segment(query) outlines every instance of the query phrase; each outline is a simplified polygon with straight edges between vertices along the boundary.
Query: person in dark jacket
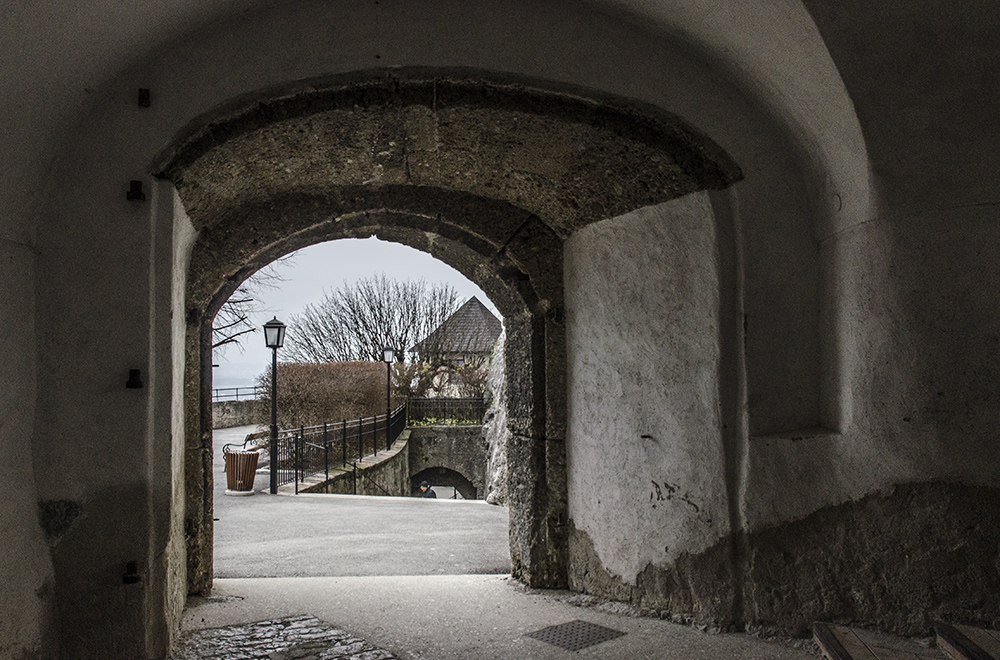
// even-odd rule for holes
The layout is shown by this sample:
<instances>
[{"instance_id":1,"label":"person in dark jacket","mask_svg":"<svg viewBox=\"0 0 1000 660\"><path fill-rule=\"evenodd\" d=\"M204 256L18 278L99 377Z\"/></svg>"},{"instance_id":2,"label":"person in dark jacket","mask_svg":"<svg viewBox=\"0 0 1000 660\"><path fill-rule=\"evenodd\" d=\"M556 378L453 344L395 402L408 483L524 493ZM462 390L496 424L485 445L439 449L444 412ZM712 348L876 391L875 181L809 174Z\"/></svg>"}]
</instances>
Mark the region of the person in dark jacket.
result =
<instances>
[{"instance_id":1,"label":"person in dark jacket","mask_svg":"<svg viewBox=\"0 0 1000 660\"><path fill-rule=\"evenodd\" d=\"M422 481L420 485L420 489L422 492L422 498L437 498L436 494L430 486L427 481Z\"/></svg>"}]
</instances>

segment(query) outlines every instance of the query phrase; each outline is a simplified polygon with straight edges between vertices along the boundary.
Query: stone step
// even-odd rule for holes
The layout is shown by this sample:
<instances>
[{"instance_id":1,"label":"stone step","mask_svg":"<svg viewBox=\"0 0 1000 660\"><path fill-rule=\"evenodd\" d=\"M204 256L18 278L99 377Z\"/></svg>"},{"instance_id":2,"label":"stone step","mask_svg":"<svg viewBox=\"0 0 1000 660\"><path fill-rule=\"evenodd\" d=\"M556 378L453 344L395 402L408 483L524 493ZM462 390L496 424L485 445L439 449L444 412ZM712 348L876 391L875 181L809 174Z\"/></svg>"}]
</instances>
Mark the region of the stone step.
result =
<instances>
[{"instance_id":1,"label":"stone step","mask_svg":"<svg viewBox=\"0 0 1000 660\"><path fill-rule=\"evenodd\" d=\"M814 638L827 660L947 660L948 656L938 649L923 645L911 639L894 636L880 632L826 623L816 623L813 628Z\"/></svg>"},{"instance_id":2,"label":"stone step","mask_svg":"<svg viewBox=\"0 0 1000 660\"><path fill-rule=\"evenodd\" d=\"M961 625L935 622L934 627L937 637L937 645L946 651L949 657L955 660L1000 660L1000 632Z\"/></svg>"}]
</instances>

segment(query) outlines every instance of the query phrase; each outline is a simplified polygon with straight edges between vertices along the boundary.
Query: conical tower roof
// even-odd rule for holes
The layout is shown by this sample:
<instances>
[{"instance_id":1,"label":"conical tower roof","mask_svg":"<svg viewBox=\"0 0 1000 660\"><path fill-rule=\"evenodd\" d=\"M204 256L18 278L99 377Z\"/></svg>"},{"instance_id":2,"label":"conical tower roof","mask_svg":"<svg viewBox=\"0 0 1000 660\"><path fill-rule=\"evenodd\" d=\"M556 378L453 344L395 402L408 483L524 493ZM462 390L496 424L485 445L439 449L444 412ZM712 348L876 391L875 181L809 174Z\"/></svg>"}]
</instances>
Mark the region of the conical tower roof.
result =
<instances>
[{"instance_id":1,"label":"conical tower roof","mask_svg":"<svg viewBox=\"0 0 1000 660\"><path fill-rule=\"evenodd\" d=\"M413 347L418 353L489 353L502 330L502 323L474 295L424 339Z\"/></svg>"}]
</instances>

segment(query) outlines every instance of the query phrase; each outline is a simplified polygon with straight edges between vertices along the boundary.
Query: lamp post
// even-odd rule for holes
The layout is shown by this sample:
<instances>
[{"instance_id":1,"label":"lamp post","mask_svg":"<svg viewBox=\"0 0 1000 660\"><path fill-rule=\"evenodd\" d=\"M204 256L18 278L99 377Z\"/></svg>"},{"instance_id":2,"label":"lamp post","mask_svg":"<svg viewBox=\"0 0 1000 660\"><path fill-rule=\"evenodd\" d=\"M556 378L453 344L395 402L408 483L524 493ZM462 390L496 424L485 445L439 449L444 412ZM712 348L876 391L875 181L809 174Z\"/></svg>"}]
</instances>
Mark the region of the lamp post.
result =
<instances>
[{"instance_id":1,"label":"lamp post","mask_svg":"<svg viewBox=\"0 0 1000 660\"><path fill-rule=\"evenodd\" d=\"M395 351L390 347L385 347L383 353L383 358L387 366L386 411L386 448L388 451L391 447L390 422L391 407L390 400L390 391L391 365L395 358Z\"/></svg>"},{"instance_id":2,"label":"lamp post","mask_svg":"<svg viewBox=\"0 0 1000 660\"><path fill-rule=\"evenodd\" d=\"M271 409L270 442L270 494L277 494L278 479L277 422L276 416L277 406L277 349L282 347L285 334L286 326L275 317L263 325L266 346L272 349Z\"/></svg>"}]
</instances>

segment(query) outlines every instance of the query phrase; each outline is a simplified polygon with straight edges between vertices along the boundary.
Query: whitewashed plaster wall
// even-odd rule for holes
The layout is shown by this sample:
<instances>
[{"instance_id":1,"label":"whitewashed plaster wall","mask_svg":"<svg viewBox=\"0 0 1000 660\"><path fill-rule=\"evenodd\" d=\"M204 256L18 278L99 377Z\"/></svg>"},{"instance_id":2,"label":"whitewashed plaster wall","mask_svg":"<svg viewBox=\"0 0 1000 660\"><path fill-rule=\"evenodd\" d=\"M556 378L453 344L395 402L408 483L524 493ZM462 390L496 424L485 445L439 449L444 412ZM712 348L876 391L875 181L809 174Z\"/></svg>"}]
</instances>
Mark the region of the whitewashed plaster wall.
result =
<instances>
[{"instance_id":1,"label":"whitewashed plaster wall","mask_svg":"<svg viewBox=\"0 0 1000 660\"><path fill-rule=\"evenodd\" d=\"M568 368L568 414L567 451L569 512L573 526L588 534L606 569L631 584L648 563L667 564L683 553L699 553L729 533L719 394L719 295L713 209L706 193L699 193L588 226L567 240L565 255L566 320Z\"/></svg>"}]
</instances>

